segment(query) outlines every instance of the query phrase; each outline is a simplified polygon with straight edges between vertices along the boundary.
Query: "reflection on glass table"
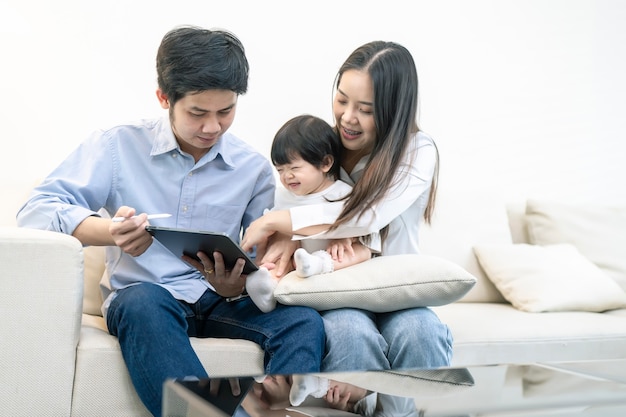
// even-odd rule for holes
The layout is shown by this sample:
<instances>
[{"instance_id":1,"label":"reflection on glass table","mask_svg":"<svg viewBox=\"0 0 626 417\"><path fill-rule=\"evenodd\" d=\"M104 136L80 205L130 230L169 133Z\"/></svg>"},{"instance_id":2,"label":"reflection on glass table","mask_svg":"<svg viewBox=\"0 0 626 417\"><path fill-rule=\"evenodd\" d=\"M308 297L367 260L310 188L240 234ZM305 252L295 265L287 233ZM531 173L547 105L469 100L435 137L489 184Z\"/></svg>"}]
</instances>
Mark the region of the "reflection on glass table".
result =
<instances>
[{"instance_id":1,"label":"reflection on glass table","mask_svg":"<svg viewBox=\"0 0 626 417\"><path fill-rule=\"evenodd\" d=\"M351 373L327 373L300 375L250 377L235 379L218 379L194 381L168 381L164 388L164 417L197 417L220 416L253 417L320 417L361 416L381 417L428 416L452 417L465 416L505 417L520 416L566 416L623 417L626 413L626 360L574 365L503 365L431 370L357 372Z\"/></svg>"}]
</instances>

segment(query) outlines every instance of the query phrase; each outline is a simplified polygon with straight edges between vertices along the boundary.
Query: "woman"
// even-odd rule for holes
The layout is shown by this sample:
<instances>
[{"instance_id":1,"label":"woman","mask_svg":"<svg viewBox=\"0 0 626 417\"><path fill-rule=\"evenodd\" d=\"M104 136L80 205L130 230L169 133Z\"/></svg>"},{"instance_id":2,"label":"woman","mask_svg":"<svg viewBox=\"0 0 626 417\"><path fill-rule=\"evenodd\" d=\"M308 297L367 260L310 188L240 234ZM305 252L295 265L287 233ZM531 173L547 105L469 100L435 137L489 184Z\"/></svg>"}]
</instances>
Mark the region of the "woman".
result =
<instances>
[{"instance_id":1,"label":"woman","mask_svg":"<svg viewBox=\"0 0 626 417\"><path fill-rule=\"evenodd\" d=\"M330 239L365 235L379 231L382 239L382 255L419 253L418 232L422 218L429 223L433 212L438 176L438 152L434 141L417 127L418 81L414 60L406 48L394 42L373 41L357 48L342 65L336 78L333 106L335 126L343 144L341 179L354 187L347 201L297 207L274 211L252 223L241 242L245 250L257 245L264 262L275 262L280 276L294 249L293 244L280 237L296 234L310 236L320 233ZM414 308L388 313L376 313L355 309L339 309L322 312L327 338L327 353L322 368L326 371L346 371L383 369L432 368L450 365L452 338L446 325L429 308Z\"/></svg>"}]
</instances>

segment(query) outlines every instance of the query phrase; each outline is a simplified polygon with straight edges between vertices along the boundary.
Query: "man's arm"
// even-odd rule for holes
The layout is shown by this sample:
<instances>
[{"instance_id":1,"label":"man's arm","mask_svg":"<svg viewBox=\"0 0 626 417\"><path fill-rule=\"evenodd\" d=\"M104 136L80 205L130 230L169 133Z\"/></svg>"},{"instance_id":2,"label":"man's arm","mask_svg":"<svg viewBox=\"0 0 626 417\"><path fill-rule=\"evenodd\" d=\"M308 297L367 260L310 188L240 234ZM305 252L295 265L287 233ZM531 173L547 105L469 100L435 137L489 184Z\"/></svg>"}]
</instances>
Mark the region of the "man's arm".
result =
<instances>
[{"instance_id":1,"label":"man's arm","mask_svg":"<svg viewBox=\"0 0 626 417\"><path fill-rule=\"evenodd\" d=\"M95 216L88 217L76 227L72 235L82 242L82 244L86 246L90 245L93 246L108 246L115 245L115 242L109 230L111 220Z\"/></svg>"},{"instance_id":2,"label":"man's arm","mask_svg":"<svg viewBox=\"0 0 626 417\"><path fill-rule=\"evenodd\" d=\"M106 219L95 216L88 217L75 228L73 236L80 240L83 245L106 246L118 246L126 253L132 256L138 256L144 253L153 242L153 238L144 228L149 224L146 213L133 217L136 209L126 206L119 208L115 215L128 218L121 222L113 222L109 219Z\"/></svg>"}]
</instances>

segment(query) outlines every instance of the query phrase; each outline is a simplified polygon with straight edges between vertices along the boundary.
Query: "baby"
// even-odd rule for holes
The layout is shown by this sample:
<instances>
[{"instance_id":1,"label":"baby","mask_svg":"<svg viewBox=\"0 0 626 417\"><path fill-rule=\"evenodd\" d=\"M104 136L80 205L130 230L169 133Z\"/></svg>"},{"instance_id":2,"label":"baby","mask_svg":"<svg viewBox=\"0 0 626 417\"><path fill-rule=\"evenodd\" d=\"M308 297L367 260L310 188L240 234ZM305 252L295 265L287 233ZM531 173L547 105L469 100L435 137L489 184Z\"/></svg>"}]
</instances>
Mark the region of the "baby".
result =
<instances>
[{"instance_id":1,"label":"baby","mask_svg":"<svg viewBox=\"0 0 626 417\"><path fill-rule=\"evenodd\" d=\"M322 119L308 115L302 115L289 120L279 129L272 143L271 154L272 161L278 172L282 186L276 190L274 210L288 209L295 206L341 201L351 192L352 187L339 179L341 142L332 127ZM301 248L296 250L293 260L296 273L301 277L327 273L359 263L371 258L372 250L378 251L379 235L367 236L367 247L358 237L332 240L311 238L300 240ZM252 300L262 312L268 312L274 309L276 304L273 292L279 280L263 265L259 270L247 276L246 289Z\"/></svg>"}]
</instances>

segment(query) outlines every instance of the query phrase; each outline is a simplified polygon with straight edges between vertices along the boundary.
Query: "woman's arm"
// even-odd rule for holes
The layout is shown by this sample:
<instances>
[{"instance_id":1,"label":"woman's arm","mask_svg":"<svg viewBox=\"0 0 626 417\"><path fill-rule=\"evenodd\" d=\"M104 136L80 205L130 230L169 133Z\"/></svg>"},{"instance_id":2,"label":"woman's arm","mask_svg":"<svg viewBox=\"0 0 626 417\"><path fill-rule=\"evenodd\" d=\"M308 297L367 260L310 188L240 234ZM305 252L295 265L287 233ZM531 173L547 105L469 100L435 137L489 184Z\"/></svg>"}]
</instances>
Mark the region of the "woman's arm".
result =
<instances>
[{"instance_id":1,"label":"woman's arm","mask_svg":"<svg viewBox=\"0 0 626 417\"><path fill-rule=\"evenodd\" d=\"M292 235L291 218L289 210L276 210L270 211L251 223L246 230L241 242L241 246L244 251L250 251L254 246L258 246L257 253L265 253L267 241L270 237L276 233L281 233L287 235Z\"/></svg>"},{"instance_id":2,"label":"woman's arm","mask_svg":"<svg viewBox=\"0 0 626 417\"><path fill-rule=\"evenodd\" d=\"M415 140L401 164L401 168L394 176L393 186L388 190L384 198L354 218L332 231L316 236L331 239L366 235L377 232L386 226L403 213L421 197L430 190L437 161L437 151L432 141L425 134L422 141ZM305 235L311 236L310 232L304 234L309 226L325 223L333 223L338 216L344 203L333 203L296 207L290 209L290 215L294 232Z\"/></svg>"},{"instance_id":3,"label":"woman's arm","mask_svg":"<svg viewBox=\"0 0 626 417\"><path fill-rule=\"evenodd\" d=\"M368 235L379 231L404 212L418 199L429 190L432 183L437 157L437 152L433 143L428 139L418 148L418 144L414 145L407 153L399 171L394 176L393 186L389 189L385 197L361 214L332 231L326 231L337 219L343 208L343 202L331 202L293 207L288 210L278 210L270 212L253 223L246 233L242 242L244 249L251 248L257 244L264 245L268 238L274 233L295 234L312 237L334 239Z\"/></svg>"}]
</instances>

